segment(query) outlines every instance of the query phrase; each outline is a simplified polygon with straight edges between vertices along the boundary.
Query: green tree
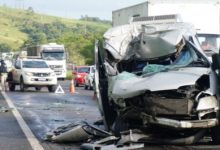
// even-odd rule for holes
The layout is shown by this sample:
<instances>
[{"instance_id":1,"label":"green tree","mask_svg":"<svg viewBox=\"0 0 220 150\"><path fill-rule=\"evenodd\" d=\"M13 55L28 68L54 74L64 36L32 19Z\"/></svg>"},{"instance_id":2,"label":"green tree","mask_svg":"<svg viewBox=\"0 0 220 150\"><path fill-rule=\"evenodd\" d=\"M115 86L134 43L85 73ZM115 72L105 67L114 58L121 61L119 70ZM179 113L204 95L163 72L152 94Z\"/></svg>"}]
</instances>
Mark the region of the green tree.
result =
<instances>
[{"instance_id":1,"label":"green tree","mask_svg":"<svg viewBox=\"0 0 220 150\"><path fill-rule=\"evenodd\" d=\"M0 52L10 52L11 50L10 46L4 43L1 43L0 46Z\"/></svg>"}]
</instances>

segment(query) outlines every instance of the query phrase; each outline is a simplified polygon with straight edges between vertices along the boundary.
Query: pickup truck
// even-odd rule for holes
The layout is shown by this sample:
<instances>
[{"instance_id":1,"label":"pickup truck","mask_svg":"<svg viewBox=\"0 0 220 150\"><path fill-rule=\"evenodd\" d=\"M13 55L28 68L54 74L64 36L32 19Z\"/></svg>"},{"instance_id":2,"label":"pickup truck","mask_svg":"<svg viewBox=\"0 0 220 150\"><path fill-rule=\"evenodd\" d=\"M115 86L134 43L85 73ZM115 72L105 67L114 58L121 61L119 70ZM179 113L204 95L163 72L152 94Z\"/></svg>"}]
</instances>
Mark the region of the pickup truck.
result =
<instances>
[{"instance_id":1,"label":"pickup truck","mask_svg":"<svg viewBox=\"0 0 220 150\"><path fill-rule=\"evenodd\" d=\"M28 87L36 87L34 88L38 91L41 90L42 87L47 87L49 91L50 92L54 92L56 88L57 83L57 79L56 75L53 70L49 68L49 67L45 61L40 59L20 59L16 60L14 65L14 69L8 73L8 77L7 79L10 91L14 91L16 87L16 85L20 85L20 89L23 93Z\"/></svg>"}]
</instances>

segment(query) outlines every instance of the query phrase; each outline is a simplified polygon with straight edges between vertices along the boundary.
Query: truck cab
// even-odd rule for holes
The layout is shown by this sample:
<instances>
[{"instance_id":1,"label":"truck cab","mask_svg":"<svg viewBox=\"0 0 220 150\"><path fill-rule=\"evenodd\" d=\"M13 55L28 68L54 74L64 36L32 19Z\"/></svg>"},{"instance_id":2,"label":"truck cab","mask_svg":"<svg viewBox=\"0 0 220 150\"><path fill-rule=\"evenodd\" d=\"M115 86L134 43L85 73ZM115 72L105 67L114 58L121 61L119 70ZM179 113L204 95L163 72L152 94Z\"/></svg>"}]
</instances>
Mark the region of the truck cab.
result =
<instances>
[{"instance_id":1,"label":"truck cab","mask_svg":"<svg viewBox=\"0 0 220 150\"><path fill-rule=\"evenodd\" d=\"M55 72L58 79L60 79L64 80L66 77L66 55L64 45L60 45L55 43L48 43L50 44L38 45L30 47L27 48L27 56L35 56L41 58L46 61L46 62L51 69Z\"/></svg>"}]
</instances>

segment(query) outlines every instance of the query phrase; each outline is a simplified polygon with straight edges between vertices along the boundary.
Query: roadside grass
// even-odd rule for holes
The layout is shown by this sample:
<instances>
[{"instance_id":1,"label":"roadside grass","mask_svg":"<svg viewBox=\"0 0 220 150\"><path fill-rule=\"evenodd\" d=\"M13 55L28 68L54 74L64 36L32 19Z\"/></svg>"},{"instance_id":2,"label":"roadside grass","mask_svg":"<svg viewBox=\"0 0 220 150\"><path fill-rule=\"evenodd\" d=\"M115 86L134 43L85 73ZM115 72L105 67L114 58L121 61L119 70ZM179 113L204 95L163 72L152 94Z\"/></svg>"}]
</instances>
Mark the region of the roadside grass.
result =
<instances>
[{"instance_id":1,"label":"roadside grass","mask_svg":"<svg viewBox=\"0 0 220 150\"><path fill-rule=\"evenodd\" d=\"M10 45L10 47L14 50L21 46L27 38L27 35L26 34L21 32L19 29L20 28L15 27L13 22L9 19L4 16L0 13L0 27L1 31L0 36L0 43L7 43L5 44Z\"/></svg>"},{"instance_id":2,"label":"roadside grass","mask_svg":"<svg viewBox=\"0 0 220 150\"><path fill-rule=\"evenodd\" d=\"M66 76L66 80L72 80L73 78L72 71L71 70L67 70Z\"/></svg>"},{"instance_id":3,"label":"roadside grass","mask_svg":"<svg viewBox=\"0 0 220 150\"><path fill-rule=\"evenodd\" d=\"M53 16L51 16L43 14L33 13L29 13L28 10L23 10L0 6L0 30L1 28L0 37L0 43L4 43L8 45L14 50L18 50L20 46L22 46L24 42L28 39L28 35L26 33L22 32L23 26L24 21L35 22L35 23L44 24L50 24L56 22L60 22L64 24L68 27L71 28L75 28L84 26L90 29L94 32L98 32L99 30L108 29L110 25L109 26L105 24L101 23L92 22L88 21L84 21L75 19L70 19Z\"/></svg>"}]
</instances>

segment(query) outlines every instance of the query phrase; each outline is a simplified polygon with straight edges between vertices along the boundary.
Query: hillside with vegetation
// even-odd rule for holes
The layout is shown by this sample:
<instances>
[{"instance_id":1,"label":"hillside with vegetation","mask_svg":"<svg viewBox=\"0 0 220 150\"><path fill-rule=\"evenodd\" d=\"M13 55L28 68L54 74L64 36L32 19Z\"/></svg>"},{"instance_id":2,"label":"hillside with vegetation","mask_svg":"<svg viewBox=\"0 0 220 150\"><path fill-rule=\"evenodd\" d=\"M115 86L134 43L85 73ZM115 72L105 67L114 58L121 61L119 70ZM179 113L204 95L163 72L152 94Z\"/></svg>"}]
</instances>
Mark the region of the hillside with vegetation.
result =
<instances>
[{"instance_id":1,"label":"hillside with vegetation","mask_svg":"<svg viewBox=\"0 0 220 150\"><path fill-rule=\"evenodd\" d=\"M35 13L32 8L25 10L14 9L6 7L0 7L0 52L9 51L18 51L24 47L26 47L29 45L52 43L64 44L67 51L69 55L69 62L76 63L77 65L88 64L93 64L93 57L94 43L95 39L101 39L104 32L111 26L109 21L102 21L97 18L87 17L89 16L84 17L79 20L69 19L39 14Z\"/></svg>"}]
</instances>

